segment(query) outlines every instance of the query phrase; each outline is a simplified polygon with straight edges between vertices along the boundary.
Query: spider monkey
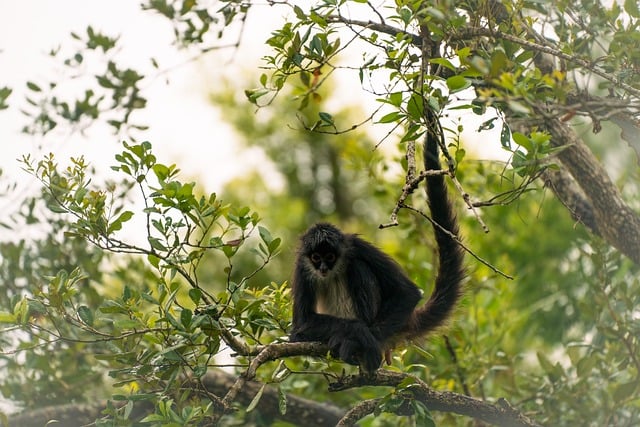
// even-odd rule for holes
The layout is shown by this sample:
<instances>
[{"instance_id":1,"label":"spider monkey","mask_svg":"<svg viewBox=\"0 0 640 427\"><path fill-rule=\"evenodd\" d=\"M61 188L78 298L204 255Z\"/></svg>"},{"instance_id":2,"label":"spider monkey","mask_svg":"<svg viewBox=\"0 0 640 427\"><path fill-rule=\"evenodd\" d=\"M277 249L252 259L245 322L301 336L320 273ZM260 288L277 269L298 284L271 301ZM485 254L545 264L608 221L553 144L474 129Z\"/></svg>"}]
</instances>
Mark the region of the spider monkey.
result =
<instances>
[{"instance_id":1,"label":"spider monkey","mask_svg":"<svg viewBox=\"0 0 640 427\"><path fill-rule=\"evenodd\" d=\"M452 236L458 236L458 224L448 197L443 175L429 175L426 179L426 191L439 253L439 265L433 293L423 305L416 308L422 294L397 263L375 246L354 234L346 234L329 223L318 223L307 230L301 237L292 281L293 311L291 342L318 341L328 344L331 354L350 364L358 365L366 372L373 372L381 366L383 352L390 363L390 349L403 340L414 339L425 335L444 323L451 313L462 294L462 281L464 277L463 251ZM428 127L424 141L424 164L426 170L439 170L438 143L444 143L442 131L434 112L428 111Z\"/></svg>"}]
</instances>

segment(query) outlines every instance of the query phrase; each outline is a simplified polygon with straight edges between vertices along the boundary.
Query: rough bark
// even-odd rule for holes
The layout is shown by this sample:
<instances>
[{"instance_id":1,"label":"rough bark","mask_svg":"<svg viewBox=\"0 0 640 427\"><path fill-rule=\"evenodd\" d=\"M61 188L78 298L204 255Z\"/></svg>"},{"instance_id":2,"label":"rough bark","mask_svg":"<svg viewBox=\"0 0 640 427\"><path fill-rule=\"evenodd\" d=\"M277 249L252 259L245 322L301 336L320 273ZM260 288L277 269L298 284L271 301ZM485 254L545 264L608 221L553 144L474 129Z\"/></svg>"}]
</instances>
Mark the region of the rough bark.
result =
<instances>
[{"instance_id":1,"label":"rough bark","mask_svg":"<svg viewBox=\"0 0 640 427\"><path fill-rule=\"evenodd\" d=\"M329 391L338 392L366 386L387 387L396 387L408 378L415 385L401 392L409 392L431 410L461 414L490 424L512 426L536 426L537 424L509 405L504 399L499 399L495 404L456 393L435 390L419 379L405 374L381 369L374 374L344 376L329 385ZM247 407L264 385L250 380L260 365L268 361L290 356L306 354L321 357L327 353L328 348L320 343L277 343L265 346L254 359L245 373L237 376L218 370L213 370L205 375L200 382L192 381L183 386L201 394L203 398L218 396L233 397L223 406L230 409L236 404ZM318 402L287 394L286 414L279 412L280 400L276 387L266 386L255 409L264 419L285 421L298 425L310 425L322 427L341 425L351 425L377 408L377 399L360 402L348 411L331 404ZM106 405L104 401L91 404L75 404L54 406L26 411L9 417L9 426L33 427L46 425L50 420L56 420L59 427L70 427L88 424L99 418ZM138 421L154 410L150 402L136 402L130 419ZM216 425L220 418L232 411L212 414L211 425ZM397 415L408 415L408 412L400 410Z\"/></svg>"},{"instance_id":2,"label":"rough bark","mask_svg":"<svg viewBox=\"0 0 640 427\"><path fill-rule=\"evenodd\" d=\"M403 391L423 403L429 410L454 413L467 416L479 421L494 425L505 426L531 427L539 425L511 406L506 400L501 398L494 404L468 396L452 392L434 390L425 383L417 378L412 377L413 382L411 387L407 388ZM334 391L369 385L384 385L396 387L408 378L408 374L380 370L374 375L346 376L341 382L331 385ZM352 426L357 420L370 413L377 407L377 400L373 399L362 402L350 410L340 422L339 426Z\"/></svg>"},{"instance_id":3,"label":"rough bark","mask_svg":"<svg viewBox=\"0 0 640 427\"><path fill-rule=\"evenodd\" d=\"M636 263L640 264L640 216L625 203L618 189L611 180L605 169L582 140L575 133L569 126L556 118L546 117L544 121L545 126L552 136L551 142L554 147L566 147L557 154L562 163L575 182L579 186L579 190L573 185L567 185L567 174L549 174L550 186L562 201L569 206L574 206L574 212L581 212L589 228ZM543 117L542 110L538 112Z\"/></svg>"},{"instance_id":4,"label":"rough bark","mask_svg":"<svg viewBox=\"0 0 640 427\"><path fill-rule=\"evenodd\" d=\"M548 169L543 172L542 177L546 187L550 188L561 202L568 210L573 218L578 222L586 226L593 234L600 235L597 222L594 214L592 205L573 177L564 168L559 170Z\"/></svg>"},{"instance_id":5,"label":"rough bark","mask_svg":"<svg viewBox=\"0 0 640 427\"><path fill-rule=\"evenodd\" d=\"M286 414L279 414L278 393L274 387L266 387L256 409L264 418L281 420L296 424L303 424L324 427L335 426L345 413L343 409L327 403L320 403L291 395L287 395L287 409ZM101 412L106 406L106 401L91 403L82 403L51 406L33 410L27 410L9 417L9 426L24 427L41 427L53 420L57 421L54 425L58 427L75 427L83 425L92 425L94 421L102 416ZM213 371L202 377L202 383L209 392L219 396L224 395L236 380L236 376L220 371ZM253 400L263 384L255 382L247 382L237 396L237 402L246 407ZM153 406L147 402L137 402L131 415L131 419L140 420L153 411Z\"/></svg>"}]
</instances>

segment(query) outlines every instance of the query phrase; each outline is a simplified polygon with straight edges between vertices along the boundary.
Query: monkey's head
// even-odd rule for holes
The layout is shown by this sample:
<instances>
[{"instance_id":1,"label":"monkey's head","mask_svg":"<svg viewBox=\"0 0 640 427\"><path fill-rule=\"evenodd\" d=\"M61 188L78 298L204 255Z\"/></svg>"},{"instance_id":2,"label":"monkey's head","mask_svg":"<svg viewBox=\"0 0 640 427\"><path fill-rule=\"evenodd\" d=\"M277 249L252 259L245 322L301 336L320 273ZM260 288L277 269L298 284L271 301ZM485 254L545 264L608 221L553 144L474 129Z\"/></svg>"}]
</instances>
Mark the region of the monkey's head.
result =
<instances>
[{"instance_id":1,"label":"monkey's head","mask_svg":"<svg viewBox=\"0 0 640 427\"><path fill-rule=\"evenodd\" d=\"M301 244L299 252L299 256L308 265L310 265L314 275L321 279L327 278L337 271L338 267L339 261L345 248L345 235L339 229L332 225L327 223L318 223L311 227L307 231L301 238Z\"/></svg>"}]
</instances>

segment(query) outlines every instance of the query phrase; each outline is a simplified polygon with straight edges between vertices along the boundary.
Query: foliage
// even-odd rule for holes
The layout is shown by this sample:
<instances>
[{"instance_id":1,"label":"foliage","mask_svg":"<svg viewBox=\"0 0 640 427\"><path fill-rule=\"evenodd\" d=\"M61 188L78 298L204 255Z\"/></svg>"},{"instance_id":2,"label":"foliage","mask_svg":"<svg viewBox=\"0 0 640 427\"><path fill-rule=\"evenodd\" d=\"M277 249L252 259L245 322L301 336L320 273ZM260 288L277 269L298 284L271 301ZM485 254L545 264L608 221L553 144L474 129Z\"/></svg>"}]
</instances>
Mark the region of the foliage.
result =
<instances>
[{"instance_id":1,"label":"foliage","mask_svg":"<svg viewBox=\"0 0 640 427\"><path fill-rule=\"evenodd\" d=\"M125 144L113 168L125 177L123 182L96 187L87 176L87 165L82 158L72 159L69 166L61 168L52 155L36 162L28 157L23 158L24 169L37 176L47 190L45 199L50 211L65 215L46 242L64 233L63 246L70 246L69 269L62 262L54 266L60 269L46 278L47 267L35 270L24 288L16 289L10 302L0 314L3 324L14 324L5 344L18 351L29 348L35 350L27 353L27 366L33 379L59 373L57 365L50 365L50 354L61 355L55 360L61 363L68 357L75 356L75 362L67 365L74 375L37 382L42 391L29 387L27 394L24 380L6 382L3 394L38 406L45 402L90 398L69 387L76 381L87 381L90 374L96 383L101 383L99 366L108 366L109 376L120 391L112 398L116 400L135 400L156 399L166 405L164 395L176 381L201 378L221 349L220 335L230 333L229 329L241 328L250 342L270 342L269 332L286 330L289 316L281 305L284 288L274 285L257 292L246 288L246 281L255 271L235 283L229 279L235 254L247 250L261 260L260 270L277 252L281 241L259 225L259 216L248 208L234 208L219 201L215 195L197 196L193 183L183 183L177 179L178 168L157 162L150 143L139 144ZM226 259L224 266L218 269L217 282L201 283L198 276L204 251L221 251ZM114 260L116 267L113 271L101 271L99 261L105 252L144 256L145 263L126 257L120 261ZM126 198L117 191L138 189L142 205L137 211L126 209ZM124 230L137 214L141 216L141 243L136 243ZM250 248L244 243L256 230L260 240ZM71 246L75 242L90 242L96 247L87 253L84 245ZM203 412L191 408L183 421L197 414L201 419ZM4 247L4 254L16 253L16 247ZM69 391L70 395L58 393L57 388ZM15 360L8 369L18 369ZM273 299L280 308L269 303Z\"/></svg>"},{"instance_id":2,"label":"foliage","mask_svg":"<svg viewBox=\"0 0 640 427\"><path fill-rule=\"evenodd\" d=\"M263 182L264 176L250 174L229 184L223 195L202 194L194 182L182 182L177 165L159 163L150 143L137 141L147 128L135 115L147 106L145 84L165 71L152 57L149 70L119 64L119 39L88 27L84 33L73 33L71 44L50 53L73 76L89 61L101 64L102 71L75 82L80 96L69 100L59 81L27 81L26 133L49 137L52 130L63 125L78 131L102 121L128 140L115 156L114 180L101 182L81 156L61 167L55 155L22 158L22 167L41 182L42 193L26 199L2 225L25 233L0 245L2 293L0 300L1 394L29 411L47 404L89 402L106 398L97 425L166 425L311 423L308 419L288 418L303 395L363 421L362 425L469 425L475 421L456 415L470 413L437 406L437 398L478 403L505 416L524 415L544 425L632 425L640 419L639 274L636 258L619 243L640 233L614 186L606 187L606 167L585 168L573 151L583 140L566 137L576 123L589 123L596 134L607 119L622 130L621 138L631 144L640 108L639 58L637 52L638 5L631 0L606 6L593 0L542 2L475 0L459 2L330 0L266 2L290 15L269 37L265 71L244 95L261 116L249 114L234 88L211 97L250 144L261 147L285 183L279 193ZM287 281L296 234L310 222L326 217L365 234L394 256L428 294L436 259L422 194L414 191L425 177L415 168L427 110L437 112L448 137L442 151L468 249L468 287L464 303L447 334L395 351L392 365L377 377L355 376L356 370L326 356L326 351L283 343L289 328L290 302ZM240 43L248 15L263 5L230 0L214 2L151 0L141 7L164 18L174 30L176 48L202 54L216 51L231 33ZM332 95L337 74L349 75L376 104L371 111L336 109ZM476 160L465 140L472 116L480 132L510 156L506 164ZM587 185L600 185L616 200L600 213ZM223 368L233 374L231 385L213 392L208 375ZM381 144L370 144L359 129L371 123L388 131ZM582 190L565 192L555 174L567 173ZM594 151L614 155L623 149L591 141ZM12 88L1 87L0 110L8 109ZM388 213L396 228L372 233ZM251 379L258 383L257 392L242 401ZM625 182L625 194L637 193L637 184ZM263 404L272 391L276 398L267 409Z\"/></svg>"}]
</instances>

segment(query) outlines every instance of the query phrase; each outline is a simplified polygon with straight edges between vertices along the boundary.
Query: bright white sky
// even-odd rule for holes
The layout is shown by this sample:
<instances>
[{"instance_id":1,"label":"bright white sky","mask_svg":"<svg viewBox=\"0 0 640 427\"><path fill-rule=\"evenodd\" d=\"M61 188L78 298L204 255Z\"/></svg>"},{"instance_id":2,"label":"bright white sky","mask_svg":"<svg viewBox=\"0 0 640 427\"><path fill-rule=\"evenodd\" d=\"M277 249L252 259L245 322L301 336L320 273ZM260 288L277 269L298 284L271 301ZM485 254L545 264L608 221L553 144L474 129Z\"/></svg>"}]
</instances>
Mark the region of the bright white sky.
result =
<instances>
[{"instance_id":1,"label":"bright white sky","mask_svg":"<svg viewBox=\"0 0 640 427\"><path fill-rule=\"evenodd\" d=\"M9 86L15 91L9 99L10 109L0 112L0 166L8 177L18 177L26 183L31 180L15 160L25 153L43 153L54 152L61 162L68 157L82 154L94 164L109 167L113 162L113 156L119 148L119 139L104 128L90 130L86 136L55 133L41 140L21 134L20 129L26 121L18 110L24 105L25 81L32 80L39 83L56 80L58 65L46 55L50 49L69 44L71 30L83 35L88 24L109 35L121 35L123 49L118 59L123 59L134 68L149 69L149 57L156 57L162 66L183 63L188 54L178 53L171 45L173 37L170 25L165 19L140 10L139 2L128 0L113 0L106 2L79 0L40 1L34 0L0 0L0 86ZM142 114L136 113L142 123L150 125L146 138L152 142L156 153L163 162L179 164L185 175L198 178L209 192L218 190L224 180L241 171L231 129L225 125L207 99L215 74L231 74L258 65L263 53L254 48L262 46L268 30L268 20L261 19L250 26L260 43L245 43L230 61L231 52L221 53L220 60L213 56L207 63L192 63L177 68L169 74L170 84L166 85L163 79L156 79L148 89L149 106Z\"/></svg>"}]
</instances>

